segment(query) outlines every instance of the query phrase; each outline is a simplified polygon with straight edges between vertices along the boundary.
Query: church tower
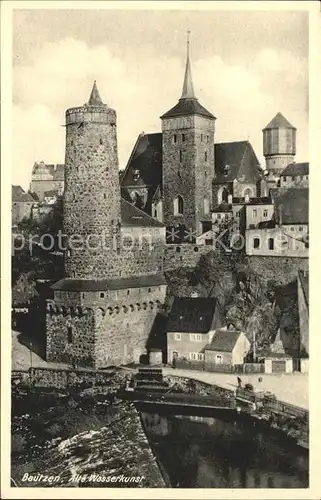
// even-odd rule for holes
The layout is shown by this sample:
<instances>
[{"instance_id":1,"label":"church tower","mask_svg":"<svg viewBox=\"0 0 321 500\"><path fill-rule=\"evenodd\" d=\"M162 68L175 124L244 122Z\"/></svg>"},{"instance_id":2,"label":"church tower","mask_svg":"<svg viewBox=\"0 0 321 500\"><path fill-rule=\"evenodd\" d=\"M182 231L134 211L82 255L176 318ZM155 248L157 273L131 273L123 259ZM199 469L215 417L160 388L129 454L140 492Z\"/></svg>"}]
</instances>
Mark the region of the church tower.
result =
<instances>
[{"instance_id":1,"label":"church tower","mask_svg":"<svg viewBox=\"0 0 321 500\"><path fill-rule=\"evenodd\" d=\"M166 226L177 226L181 225L199 235L206 229L211 216L210 212L212 201L212 182L214 175L214 148L215 116L203 107L195 96L192 78L188 38L185 73L181 98L173 108L161 116L162 124L163 182L163 195L164 199L163 212L163 220Z\"/></svg>"},{"instance_id":2,"label":"church tower","mask_svg":"<svg viewBox=\"0 0 321 500\"><path fill-rule=\"evenodd\" d=\"M68 242L65 254L65 278L85 279L83 278L100 279L118 277L118 264L120 225L121 219L116 127L116 112L103 103L99 94L95 81L89 101L81 107L71 108L66 111L65 185L63 218L65 234ZM78 240L81 241L81 249Z\"/></svg>"},{"instance_id":3,"label":"church tower","mask_svg":"<svg viewBox=\"0 0 321 500\"><path fill-rule=\"evenodd\" d=\"M279 112L263 130L263 152L266 162L266 168L268 172L268 180L279 177L283 169L289 164L294 162L296 151L296 128L292 126L284 116Z\"/></svg>"}]
</instances>

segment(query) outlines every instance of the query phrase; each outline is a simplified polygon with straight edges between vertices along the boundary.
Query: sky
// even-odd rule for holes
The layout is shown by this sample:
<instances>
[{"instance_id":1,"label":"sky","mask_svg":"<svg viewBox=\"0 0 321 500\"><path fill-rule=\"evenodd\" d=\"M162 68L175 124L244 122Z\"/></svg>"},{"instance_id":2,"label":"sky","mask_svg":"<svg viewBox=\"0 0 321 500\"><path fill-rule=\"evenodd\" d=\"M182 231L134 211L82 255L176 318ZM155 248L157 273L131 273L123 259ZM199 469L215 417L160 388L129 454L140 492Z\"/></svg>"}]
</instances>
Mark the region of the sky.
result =
<instances>
[{"instance_id":1,"label":"sky","mask_svg":"<svg viewBox=\"0 0 321 500\"><path fill-rule=\"evenodd\" d=\"M190 51L194 88L200 103L217 117L215 142L224 142L249 139L262 165L264 161L262 149L262 130L279 110L297 129L297 149L296 162L308 160L308 14L303 12L243 11L125 10L21 10L14 11L13 27L13 183L28 188L33 164L42 160L46 163L64 163L65 132L64 123L65 109L75 106L80 106L88 101L93 83L96 79L102 100L117 111L117 123L119 166L124 169L139 133L161 132L161 115L175 105L181 94L186 54L186 32L190 29Z\"/></svg>"}]
</instances>

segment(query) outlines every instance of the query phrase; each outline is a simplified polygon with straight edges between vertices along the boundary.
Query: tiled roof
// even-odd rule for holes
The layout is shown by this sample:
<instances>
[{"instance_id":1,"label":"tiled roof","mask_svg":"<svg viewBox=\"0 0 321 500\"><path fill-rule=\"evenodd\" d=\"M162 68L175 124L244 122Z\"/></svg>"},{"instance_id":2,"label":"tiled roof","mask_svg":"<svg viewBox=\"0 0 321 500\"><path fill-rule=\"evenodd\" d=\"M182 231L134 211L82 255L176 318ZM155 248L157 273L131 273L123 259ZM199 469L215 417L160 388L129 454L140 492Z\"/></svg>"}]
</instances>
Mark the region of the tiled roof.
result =
<instances>
[{"instance_id":1,"label":"tiled roof","mask_svg":"<svg viewBox=\"0 0 321 500\"><path fill-rule=\"evenodd\" d=\"M215 351L232 352L233 349L241 333L240 331L232 330L220 330L216 331L210 344L205 347L205 350Z\"/></svg>"},{"instance_id":2,"label":"tiled roof","mask_svg":"<svg viewBox=\"0 0 321 500\"><path fill-rule=\"evenodd\" d=\"M272 129L284 128L288 128L296 130L296 129L279 111L276 115L268 124L263 130Z\"/></svg>"},{"instance_id":3,"label":"tiled roof","mask_svg":"<svg viewBox=\"0 0 321 500\"><path fill-rule=\"evenodd\" d=\"M210 330L217 305L217 298L205 298L197 297L193 298L189 297L175 297L169 317L167 332L206 333Z\"/></svg>"},{"instance_id":4,"label":"tiled roof","mask_svg":"<svg viewBox=\"0 0 321 500\"><path fill-rule=\"evenodd\" d=\"M162 175L162 133L157 133L153 134L141 134L138 138L132 152L121 181L122 193L130 186L135 186L141 182L149 187L149 196L152 197L160 185L161 187ZM138 180L135 180L135 171L139 172Z\"/></svg>"},{"instance_id":5,"label":"tiled roof","mask_svg":"<svg viewBox=\"0 0 321 500\"><path fill-rule=\"evenodd\" d=\"M200 104L196 98L181 98L175 106L161 116L161 119L166 118L181 116L193 115L197 115L204 116L208 118L216 119L216 117Z\"/></svg>"},{"instance_id":6,"label":"tiled roof","mask_svg":"<svg viewBox=\"0 0 321 500\"><path fill-rule=\"evenodd\" d=\"M309 175L309 165L308 161L303 163L292 163L290 164L282 171L281 176L289 176L293 177L294 176Z\"/></svg>"},{"instance_id":7,"label":"tiled roof","mask_svg":"<svg viewBox=\"0 0 321 500\"><path fill-rule=\"evenodd\" d=\"M129 226L148 227L165 227L163 223L151 217L141 210L136 207L131 203L122 198L121 201L121 212L122 226L129 227Z\"/></svg>"},{"instance_id":8,"label":"tiled roof","mask_svg":"<svg viewBox=\"0 0 321 500\"><path fill-rule=\"evenodd\" d=\"M44 193L44 197L57 197L58 195L58 190L48 190L50 191L45 191Z\"/></svg>"},{"instance_id":9,"label":"tiled roof","mask_svg":"<svg viewBox=\"0 0 321 500\"><path fill-rule=\"evenodd\" d=\"M282 213L282 224L308 224L309 220L309 188L291 188L280 194L275 199L275 208L276 220L280 221L280 213Z\"/></svg>"},{"instance_id":10,"label":"tiled roof","mask_svg":"<svg viewBox=\"0 0 321 500\"><path fill-rule=\"evenodd\" d=\"M250 181L251 182L255 182L262 178L259 169L259 161L251 145L248 141L236 141L238 142L219 143L215 144L214 150L215 158L215 171L216 175L213 182L215 184L231 182L237 179L242 182Z\"/></svg>"},{"instance_id":11,"label":"tiled roof","mask_svg":"<svg viewBox=\"0 0 321 500\"><path fill-rule=\"evenodd\" d=\"M124 278L107 279L97 280L82 279L64 278L52 285L52 289L56 290L77 291L97 291L114 290L130 288L139 288L157 286L165 285L166 281L164 275L160 274L155 274L151 275L147 275Z\"/></svg>"},{"instance_id":12,"label":"tiled roof","mask_svg":"<svg viewBox=\"0 0 321 500\"><path fill-rule=\"evenodd\" d=\"M30 203L31 202L35 202L34 198L28 193L25 192L21 186L17 185L12 185L12 202L26 202Z\"/></svg>"}]
</instances>

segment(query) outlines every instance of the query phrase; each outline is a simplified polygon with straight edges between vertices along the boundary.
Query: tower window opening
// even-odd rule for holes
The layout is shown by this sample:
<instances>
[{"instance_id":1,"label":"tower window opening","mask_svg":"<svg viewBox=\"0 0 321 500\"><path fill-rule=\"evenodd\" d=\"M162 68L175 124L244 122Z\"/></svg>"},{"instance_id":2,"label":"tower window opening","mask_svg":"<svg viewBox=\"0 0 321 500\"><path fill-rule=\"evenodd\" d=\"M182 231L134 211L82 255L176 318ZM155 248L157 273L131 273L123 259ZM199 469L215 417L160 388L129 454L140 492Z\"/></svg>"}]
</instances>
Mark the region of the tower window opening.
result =
<instances>
[{"instance_id":1,"label":"tower window opening","mask_svg":"<svg viewBox=\"0 0 321 500\"><path fill-rule=\"evenodd\" d=\"M71 143L72 147L74 145L74 141L72 139Z\"/></svg>"},{"instance_id":2,"label":"tower window opening","mask_svg":"<svg viewBox=\"0 0 321 500\"><path fill-rule=\"evenodd\" d=\"M174 200L174 215L182 215L184 211L184 202L182 196L178 195Z\"/></svg>"},{"instance_id":3,"label":"tower window opening","mask_svg":"<svg viewBox=\"0 0 321 500\"><path fill-rule=\"evenodd\" d=\"M207 176L207 171L205 169L204 174L205 179Z\"/></svg>"},{"instance_id":4,"label":"tower window opening","mask_svg":"<svg viewBox=\"0 0 321 500\"><path fill-rule=\"evenodd\" d=\"M207 162L208 154L207 156L207 151L205 151L204 156L205 162Z\"/></svg>"},{"instance_id":5,"label":"tower window opening","mask_svg":"<svg viewBox=\"0 0 321 500\"><path fill-rule=\"evenodd\" d=\"M201 142L203 142L203 134L201 134Z\"/></svg>"},{"instance_id":6,"label":"tower window opening","mask_svg":"<svg viewBox=\"0 0 321 500\"><path fill-rule=\"evenodd\" d=\"M68 344L71 344L73 341L73 333L72 328L70 325L67 329L67 336Z\"/></svg>"},{"instance_id":7,"label":"tower window opening","mask_svg":"<svg viewBox=\"0 0 321 500\"><path fill-rule=\"evenodd\" d=\"M106 194L105 192L103 196L104 198L105 200L106 198Z\"/></svg>"},{"instance_id":8,"label":"tower window opening","mask_svg":"<svg viewBox=\"0 0 321 500\"><path fill-rule=\"evenodd\" d=\"M104 298L105 295L104 292L101 292L100 294L100 298Z\"/></svg>"},{"instance_id":9,"label":"tower window opening","mask_svg":"<svg viewBox=\"0 0 321 500\"><path fill-rule=\"evenodd\" d=\"M254 238L253 243L254 248L256 249L260 248L260 239L258 238Z\"/></svg>"},{"instance_id":10,"label":"tower window opening","mask_svg":"<svg viewBox=\"0 0 321 500\"><path fill-rule=\"evenodd\" d=\"M182 141L185 142L186 137L184 133L182 135Z\"/></svg>"},{"instance_id":11,"label":"tower window opening","mask_svg":"<svg viewBox=\"0 0 321 500\"><path fill-rule=\"evenodd\" d=\"M180 153L180 159L179 160L181 164L183 156L182 154L182 151L181 149L179 155Z\"/></svg>"},{"instance_id":12,"label":"tower window opening","mask_svg":"<svg viewBox=\"0 0 321 500\"><path fill-rule=\"evenodd\" d=\"M173 137L173 142L176 143L177 141L177 134L174 134Z\"/></svg>"},{"instance_id":13,"label":"tower window opening","mask_svg":"<svg viewBox=\"0 0 321 500\"><path fill-rule=\"evenodd\" d=\"M100 145L104 144L103 143L103 141L100 137Z\"/></svg>"},{"instance_id":14,"label":"tower window opening","mask_svg":"<svg viewBox=\"0 0 321 500\"><path fill-rule=\"evenodd\" d=\"M209 135L207 135L206 140L207 144L209 141Z\"/></svg>"}]
</instances>

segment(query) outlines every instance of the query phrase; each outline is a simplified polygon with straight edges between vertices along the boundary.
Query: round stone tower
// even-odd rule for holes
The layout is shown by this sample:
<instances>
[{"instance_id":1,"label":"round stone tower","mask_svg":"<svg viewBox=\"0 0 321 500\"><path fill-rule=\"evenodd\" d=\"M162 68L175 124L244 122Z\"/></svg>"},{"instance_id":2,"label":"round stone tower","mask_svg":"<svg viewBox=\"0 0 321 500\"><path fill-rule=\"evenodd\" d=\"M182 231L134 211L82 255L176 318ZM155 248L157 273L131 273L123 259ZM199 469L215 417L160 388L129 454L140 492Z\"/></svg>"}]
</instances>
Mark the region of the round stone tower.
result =
<instances>
[{"instance_id":1,"label":"round stone tower","mask_svg":"<svg viewBox=\"0 0 321 500\"><path fill-rule=\"evenodd\" d=\"M64 226L64 232L67 241L65 255L65 277L69 278L97 280L119 276L119 267L118 260L121 217L120 210L120 192L118 166L116 126L116 112L102 102L95 82L88 102L81 107L71 108L66 111L65 183L63 216Z\"/></svg>"},{"instance_id":2,"label":"round stone tower","mask_svg":"<svg viewBox=\"0 0 321 500\"><path fill-rule=\"evenodd\" d=\"M266 168L270 175L278 176L287 165L294 162L296 151L296 128L291 125L281 113L278 113L267 126L263 130L263 151L266 161Z\"/></svg>"}]
</instances>

